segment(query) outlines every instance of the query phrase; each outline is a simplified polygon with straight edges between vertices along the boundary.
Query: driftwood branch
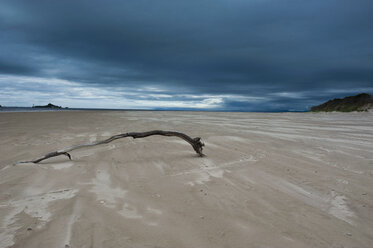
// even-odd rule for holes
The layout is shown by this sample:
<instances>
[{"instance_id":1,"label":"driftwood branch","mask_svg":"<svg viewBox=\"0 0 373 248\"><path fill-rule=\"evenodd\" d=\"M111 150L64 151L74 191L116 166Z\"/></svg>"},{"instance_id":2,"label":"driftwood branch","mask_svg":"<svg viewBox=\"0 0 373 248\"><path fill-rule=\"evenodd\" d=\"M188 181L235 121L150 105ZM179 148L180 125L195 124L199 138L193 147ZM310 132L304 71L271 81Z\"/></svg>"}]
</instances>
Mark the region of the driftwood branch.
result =
<instances>
[{"instance_id":1,"label":"driftwood branch","mask_svg":"<svg viewBox=\"0 0 373 248\"><path fill-rule=\"evenodd\" d=\"M72 158L69 152L79 149L109 143L115 140L128 137L137 138L143 138L154 135L169 136L175 136L180 138L184 140L190 144L199 156L205 156L202 152L203 147L205 143L202 142L200 137L192 138L185 134L178 132L171 131L153 130L155 131L141 132L134 132L126 133L115 135L105 140L90 143L79 145L72 146L58 151L52 152L47 154L42 157L33 160L27 161L23 161L16 163L38 163L44 160L54 157L62 155L66 156L71 160Z\"/></svg>"}]
</instances>

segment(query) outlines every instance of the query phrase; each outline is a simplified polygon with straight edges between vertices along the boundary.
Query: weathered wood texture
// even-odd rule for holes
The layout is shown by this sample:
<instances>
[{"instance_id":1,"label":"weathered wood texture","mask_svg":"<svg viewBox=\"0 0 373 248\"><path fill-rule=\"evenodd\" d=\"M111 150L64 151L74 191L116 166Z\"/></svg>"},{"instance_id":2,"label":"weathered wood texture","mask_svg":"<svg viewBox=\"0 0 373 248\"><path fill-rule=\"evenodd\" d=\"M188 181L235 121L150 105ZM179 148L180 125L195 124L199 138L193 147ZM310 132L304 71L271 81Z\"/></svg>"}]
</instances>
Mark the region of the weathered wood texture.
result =
<instances>
[{"instance_id":1,"label":"weathered wood texture","mask_svg":"<svg viewBox=\"0 0 373 248\"><path fill-rule=\"evenodd\" d=\"M109 143L115 140L128 137L137 138L143 138L154 135L169 136L175 136L180 138L184 140L190 144L199 156L205 156L202 152L204 144L200 137L192 138L187 135L183 133L172 131L152 130L154 131L142 132L134 132L126 133L115 135L105 140L90 143L79 145L72 146L55 152L51 152L39 158L32 160L26 161L22 161L15 164L24 163L38 163L44 160L54 157L62 155L66 156L71 160L72 158L69 152L79 149Z\"/></svg>"}]
</instances>

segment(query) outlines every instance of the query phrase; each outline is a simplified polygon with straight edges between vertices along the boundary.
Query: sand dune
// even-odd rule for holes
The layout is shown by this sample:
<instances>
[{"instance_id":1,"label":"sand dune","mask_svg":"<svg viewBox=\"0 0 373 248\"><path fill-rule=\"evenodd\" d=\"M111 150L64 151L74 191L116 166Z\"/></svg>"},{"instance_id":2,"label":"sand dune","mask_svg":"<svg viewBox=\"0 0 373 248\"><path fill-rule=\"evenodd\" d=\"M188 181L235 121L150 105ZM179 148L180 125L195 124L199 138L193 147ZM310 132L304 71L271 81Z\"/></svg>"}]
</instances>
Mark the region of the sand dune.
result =
<instances>
[{"instance_id":1,"label":"sand dune","mask_svg":"<svg viewBox=\"0 0 373 248\"><path fill-rule=\"evenodd\" d=\"M121 112L68 111L36 113L0 113L0 247L244 247L373 247L373 113L332 113L328 114L294 113L216 113L194 112L149 112L137 111ZM69 162L66 157L57 157L38 164L23 164L12 166L14 162L35 158L48 152L74 145L104 139L111 135L132 131L146 131L155 129L181 131L193 137L201 136L206 144L205 151L206 157L200 158L186 142L174 137L150 137L143 139L123 139L104 145L72 152L73 160Z\"/></svg>"}]
</instances>

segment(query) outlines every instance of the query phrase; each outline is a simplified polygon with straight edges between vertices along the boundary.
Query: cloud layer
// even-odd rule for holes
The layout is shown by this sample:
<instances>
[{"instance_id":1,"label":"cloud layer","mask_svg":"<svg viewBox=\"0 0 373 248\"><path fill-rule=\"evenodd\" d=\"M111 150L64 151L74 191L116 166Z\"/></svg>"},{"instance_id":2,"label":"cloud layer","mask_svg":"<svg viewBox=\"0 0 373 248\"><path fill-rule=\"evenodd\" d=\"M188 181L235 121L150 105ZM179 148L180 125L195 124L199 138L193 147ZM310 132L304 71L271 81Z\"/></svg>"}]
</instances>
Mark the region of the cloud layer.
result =
<instances>
[{"instance_id":1,"label":"cloud layer","mask_svg":"<svg viewBox=\"0 0 373 248\"><path fill-rule=\"evenodd\" d=\"M258 0L150 1L146 0L126 1L113 0L107 1L69 1L25 1L3 0L0 5L0 80L2 105L28 105L48 102L73 107L133 108L158 109L193 109L257 111L304 110L331 97L339 97L363 91L373 93L373 2L368 0L317 0L313 1L287 0L282 1Z\"/></svg>"}]
</instances>

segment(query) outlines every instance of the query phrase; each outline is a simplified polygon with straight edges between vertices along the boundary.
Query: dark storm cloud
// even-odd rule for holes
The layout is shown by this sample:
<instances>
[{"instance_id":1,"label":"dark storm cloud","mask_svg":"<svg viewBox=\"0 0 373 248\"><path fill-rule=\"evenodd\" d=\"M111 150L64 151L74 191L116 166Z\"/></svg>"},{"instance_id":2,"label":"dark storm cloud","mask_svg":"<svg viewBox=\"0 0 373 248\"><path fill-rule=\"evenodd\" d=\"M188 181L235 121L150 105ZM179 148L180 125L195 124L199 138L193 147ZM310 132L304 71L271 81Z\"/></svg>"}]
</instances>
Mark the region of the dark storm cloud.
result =
<instances>
[{"instance_id":1,"label":"dark storm cloud","mask_svg":"<svg viewBox=\"0 0 373 248\"><path fill-rule=\"evenodd\" d=\"M183 93L197 96L207 94L211 96L220 94L232 95L232 98L223 97L222 109L243 110L279 110L292 109L301 110L326 99L362 89L372 92L373 78L373 2L368 0L349 1L345 0L318 0L312 1L286 0L280 1L260 0L148 1L143 0L129 1L49 1L27 1L7 0L0 2L0 73L11 75L27 75L43 78L56 78L80 83L84 86L109 89L113 87L150 87L160 88L172 97L170 101L188 101L178 95ZM266 98L259 101L236 100L234 95L251 97L261 96ZM340 90L338 94L332 90Z\"/></svg>"},{"instance_id":2,"label":"dark storm cloud","mask_svg":"<svg viewBox=\"0 0 373 248\"><path fill-rule=\"evenodd\" d=\"M32 66L24 65L18 62L19 63L13 63L2 61L0 59L0 73L11 74L31 74L35 72L35 70Z\"/></svg>"}]
</instances>

